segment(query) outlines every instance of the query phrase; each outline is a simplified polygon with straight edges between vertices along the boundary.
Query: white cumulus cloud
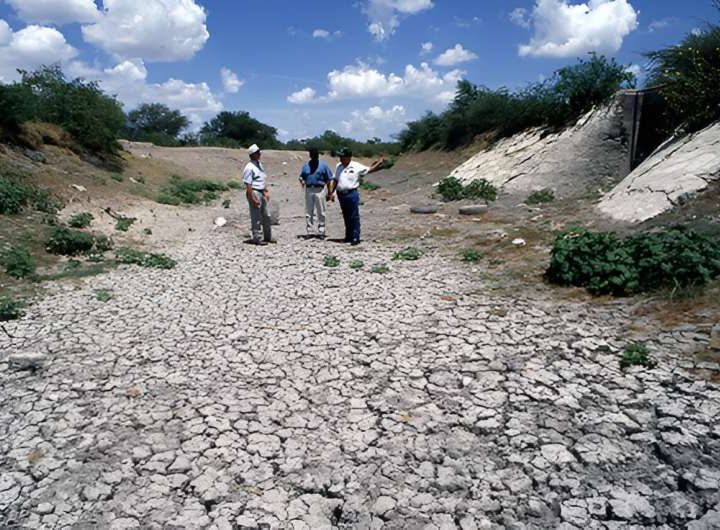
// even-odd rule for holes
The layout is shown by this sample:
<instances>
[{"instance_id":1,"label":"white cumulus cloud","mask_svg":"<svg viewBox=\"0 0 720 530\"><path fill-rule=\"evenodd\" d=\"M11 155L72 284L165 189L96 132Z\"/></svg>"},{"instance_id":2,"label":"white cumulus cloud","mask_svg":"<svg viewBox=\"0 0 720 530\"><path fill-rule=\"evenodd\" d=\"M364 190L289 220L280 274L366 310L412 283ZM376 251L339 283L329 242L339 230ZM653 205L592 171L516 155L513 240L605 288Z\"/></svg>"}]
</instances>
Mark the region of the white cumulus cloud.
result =
<instances>
[{"instance_id":1,"label":"white cumulus cloud","mask_svg":"<svg viewBox=\"0 0 720 530\"><path fill-rule=\"evenodd\" d=\"M364 112L356 111L351 112L349 119L341 121L344 134L356 138L371 138L376 136L387 137L389 132L394 132L403 126L407 122L405 108L401 105L395 105L390 108L383 109L379 106L373 106L369 108Z\"/></svg>"},{"instance_id":2,"label":"white cumulus cloud","mask_svg":"<svg viewBox=\"0 0 720 530\"><path fill-rule=\"evenodd\" d=\"M143 103L162 103L173 109L177 109L187 116L196 128L222 110L223 106L206 83L190 83L172 78L162 83L147 83L147 69L142 59L124 60L112 68L98 69L77 61L70 63L67 71L70 75L98 82L104 91L115 95L125 106L127 111Z\"/></svg>"},{"instance_id":3,"label":"white cumulus cloud","mask_svg":"<svg viewBox=\"0 0 720 530\"><path fill-rule=\"evenodd\" d=\"M328 30L322 29L315 29L313 32L312 36L315 38L319 38L328 39L330 38L330 33Z\"/></svg>"},{"instance_id":4,"label":"white cumulus cloud","mask_svg":"<svg viewBox=\"0 0 720 530\"><path fill-rule=\"evenodd\" d=\"M244 81L239 79L237 75L229 69L225 67L222 67L220 72L223 85L225 92L232 93L237 93L242 86L244 85Z\"/></svg>"},{"instance_id":5,"label":"white cumulus cloud","mask_svg":"<svg viewBox=\"0 0 720 530\"><path fill-rule=\"evenodd\" d=\"M478 57L476 53L464 49L462 45L456 44L454 48L449 49L444 52L434 60L434 63L440 66L451 66L477 59Z\"/></svg>"},{"instance_id":6,"label":"white cumulus cloud","mask_svg":"<svg viewBox=\"0 0 720 530\"><path fill-rule=\"evenodd\" d=\"M369 19L368 29L377 41L383 41L388 39L395 31L400 24L399 15L412 15L434 7L433 0L368 0L363 6L363 11Z\"/></svg>"},{"instance_id":7,"label":"white cumulus cloud","mask_svg":"<svg viewBox=\"0 0 720 530\"><path fill-rule=\"evenodd\" d=\"M307 87L299 91L293 93L287 97L287 101L291 103L298 104L302 104L311 103L316 100L316 91L309 87Z\"/></svg>"},{"instance_id":8,"label":"white cumulus cloud","mask_svg":"<svg viewBox=\"0 0 720 530\"><path fill-rule=\"evenodd\" d=\"M420 54L422 55L426 55L430 53L432 51L433 47L433 43L431 42L425 42L421 44L421 50Z\"/></svg>"},{"instance_id":9,"label":"white cumulus cloud","mask_svg":"<svg viewBox=\"0 0 720 530\"><path fill-rule=\"evenodd\" d=\"M94 0L6 0L6 2L16 10L19 18L25 22L43 24L64 24L77 22L82 23L94 22L98 19L99 13Z\"/></svg>"},{"instance_id":10,"label":"white cumulus cloud","mask_svg":"<svg viewBox=\"0 0 720 530\"><path fill-rule=\"evenodd\" d=\"M308 87L289 96L287 101L294 103L326 102L341 100L386 97L417 97L429 99L435 102L445 103L453 99L457 82L463 77L464 72L455 69L443 75L435 71L426 63L421 63L419 67L407 65L402 75L393 73L385 74L365 63L359 63L355 65L349 65L341 70L334 70L328 73L328 93L324 96L318 96L315 90Z\"/></svg>"},{"instance_id":11,"label":"white cumulus cloud","mask_svg":"<svg viewBox=\"0 0 720 530\"><path fill-rule=\"evenodd\" d=\"M530 28L530 22L527 14L527 10L523 8L515 8L510 14L510 20L517 25L524 28Z\"/></svg>"},{"instance_id":12,"label":"white cumulus cloud","mask_svg":"<svg viewBox=\"0 0 720 530\"><path fill-rule=\"evenodd\" d=\"M28 26L14 33L4 20L0 20L0 82L10 82L18 79L17 69L33 70L43 65L49 65L55 63L63 63L75 57L79 52L66 42L64 35L54 28L32 25Z\"/></svg>"},{"instance_id":13,"label":"white cumulus cloud","mask_svg":"<svg viewBox=\"0 0 720 530\"><path fill-rule=\"evenodd\" d=\"M97 46L122 59L141 58L147 61L173 61L189 59L203 47L209 36L206 26L206 14L204 9L193 0L104 0L104 9L98 22L81 27L85 41Z\"/></svg>"},{"instance_id":14,"label":"white cumulus cloud","mask_svg":"<svg viewBox=\"0 0 720 530\"><path fill-rule=\"evenodd\" d=\"M565 0L536 0L535 6L530 16L530 20L534 33L529 43L519 46L520 56L553 57L558 58L579 56L589 52L616 53L622 45L624 38L638 27L638 13L628 0L590 0L586 3L572 4Z\"/></svg>"}]
</instances>

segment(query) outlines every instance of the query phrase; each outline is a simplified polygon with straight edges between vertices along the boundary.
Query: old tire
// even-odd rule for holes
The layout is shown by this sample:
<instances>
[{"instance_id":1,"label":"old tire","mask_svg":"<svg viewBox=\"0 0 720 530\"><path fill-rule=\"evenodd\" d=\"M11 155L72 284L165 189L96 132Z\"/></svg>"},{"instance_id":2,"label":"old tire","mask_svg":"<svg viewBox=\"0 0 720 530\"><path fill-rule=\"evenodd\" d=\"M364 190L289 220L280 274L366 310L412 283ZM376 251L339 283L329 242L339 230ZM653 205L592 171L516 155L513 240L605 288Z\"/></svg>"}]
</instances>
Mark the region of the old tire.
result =
<instances>
[{"instance_id":1,"label":"old tire","mask_svg":"<svg viewBox=\"0 0 720 530\"><path fill-rule=\"evenodd\" d=\"M459 215L477 215L481 214L486 213L488 209L488 205L471 205L467 206L459 207Z\"/></svg>"},{"instance_id":2,"label":"old tire","mask_svg":"<svg viewBox=\"0 0 720 530\"><path fill-rule=\"evenodd\" d=\"M421 214L432 214L437 213L439 207L432 205L425 205L423 206L414 206L410 208L410 213Z\"/></svg>"}]
</instances>

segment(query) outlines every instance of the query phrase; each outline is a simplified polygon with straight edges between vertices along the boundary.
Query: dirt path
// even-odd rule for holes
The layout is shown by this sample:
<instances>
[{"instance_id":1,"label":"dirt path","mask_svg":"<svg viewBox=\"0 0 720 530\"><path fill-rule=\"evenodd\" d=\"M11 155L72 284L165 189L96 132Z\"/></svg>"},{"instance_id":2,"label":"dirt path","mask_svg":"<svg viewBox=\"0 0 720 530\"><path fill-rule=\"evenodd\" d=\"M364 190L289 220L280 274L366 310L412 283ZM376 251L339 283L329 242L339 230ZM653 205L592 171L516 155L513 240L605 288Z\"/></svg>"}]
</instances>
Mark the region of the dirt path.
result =
<instances>
[{"instance_id":1,"label":"dirt path","mask_svg":"<svg viewBox=\"0 0 720 530\"><path fill-rule=\"evenodd\" d=\"M55 528L388 528L467 529L480 528L716 528L720 523L720 388L687 375L684 350L708 340L707 332L671 330L654 335L650 347L658 367L619 370L618 357L628 340L627 325L633 317L631 303L560 299L538 281L515 290L512 277L504 284L488 265L463 265L446 245L455 228L449 217L408 218L405 197L389 189L366 194L363 209L364 243L358 247L297 238L304 230L300 196L293 169L275 179L272 194L281 206L281 224L276 229L278 244L259 248L241 243L247 236L247 213L240 193L229 211L218 207L182 211L181 221L191 227L182 240L165 243L179 265L171 271L122 268L72 287L59 285L22 320L5 326L9 335L0 335L0 527ZM45 353L49 360L36 372L10 367L5 353ZM211 179L237 164L206 153L195 171ZM391 257L410 242L426 252L415 262L391 261ZM343 235L338 205L330 209L330 238ZM216 214L227 213L229 224L218 230L210 222ZM95 299L99 288L114 293L109 303ZM322 265L327 254L340 258L337 269ZM369 270L383 262L391 269L383 275ZM413 201L428 191L403 189ZM358 271L348 267L356 259L365 263ZM286 161L267 155L268 166Z\"/></svg>"}]
</instances>

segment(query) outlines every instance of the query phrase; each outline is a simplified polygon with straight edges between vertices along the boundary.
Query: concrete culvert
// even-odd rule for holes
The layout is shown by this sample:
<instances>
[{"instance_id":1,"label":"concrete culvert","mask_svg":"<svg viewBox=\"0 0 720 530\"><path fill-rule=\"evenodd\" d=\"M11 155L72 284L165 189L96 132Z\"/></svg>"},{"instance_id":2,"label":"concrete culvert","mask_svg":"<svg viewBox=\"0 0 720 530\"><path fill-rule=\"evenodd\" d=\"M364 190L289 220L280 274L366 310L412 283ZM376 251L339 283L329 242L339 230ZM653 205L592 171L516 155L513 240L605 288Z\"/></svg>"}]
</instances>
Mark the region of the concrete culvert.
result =
<instances>
[{"instance_id":1,"label":"concrete culvert","mask_svg":"<svg viewBox=\"0 0 720 530\"><path fill-rule=\"evenodd\" d=\"M459 208L459 215L476 215L486 213L488 209L488 205L470 205L464 206Z\"/></svg>"}]
</instances>

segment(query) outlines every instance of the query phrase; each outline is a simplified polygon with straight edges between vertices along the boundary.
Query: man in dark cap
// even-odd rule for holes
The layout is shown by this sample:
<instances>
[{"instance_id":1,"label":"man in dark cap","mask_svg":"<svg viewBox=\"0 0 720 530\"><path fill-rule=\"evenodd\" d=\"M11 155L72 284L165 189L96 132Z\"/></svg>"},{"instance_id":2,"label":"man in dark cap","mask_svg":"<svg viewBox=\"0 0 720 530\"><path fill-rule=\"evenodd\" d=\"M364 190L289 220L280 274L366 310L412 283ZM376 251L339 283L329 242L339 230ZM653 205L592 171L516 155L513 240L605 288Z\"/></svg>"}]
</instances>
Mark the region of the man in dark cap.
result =
<instances>
[{"instance_id":1,"label":"man in dark cap","mask_svg":"<svg viewBox=\"0 0 720 530\"><path fill-rule=\"evenodd\" d=\"M301 186L305 189L306 233L308 238L314 236L314 217L317 212L317 236L320 240L325 238L327 198L330 194L330 182L334 180L333 172L325 162L319 160L319 150L311 146L308 150L310 160L302 167L299 179Z\"/></svg>"},{"instance_id":2,"label":"man in dark cap","mask_svg":"<svg viewBox=\"0 0 720 530\"><path fill-rule=\"evenodd\" d=\"M340 161L335 170L335 180L331 182L329 194L331 201L336 191L342 212L345 226L345 241L355 245L360 244L360 215L359 211L360 199L358 190L362 178L366 175L377 171L383 168L385 160L381 159L374 162L368 167L352 160L352 151L346 146L337 151Z\"/></svg>"}]
</instances>

